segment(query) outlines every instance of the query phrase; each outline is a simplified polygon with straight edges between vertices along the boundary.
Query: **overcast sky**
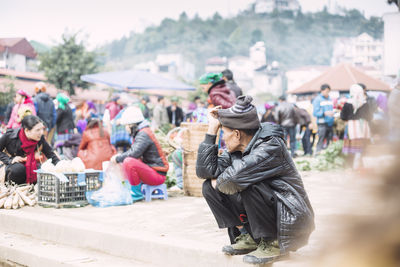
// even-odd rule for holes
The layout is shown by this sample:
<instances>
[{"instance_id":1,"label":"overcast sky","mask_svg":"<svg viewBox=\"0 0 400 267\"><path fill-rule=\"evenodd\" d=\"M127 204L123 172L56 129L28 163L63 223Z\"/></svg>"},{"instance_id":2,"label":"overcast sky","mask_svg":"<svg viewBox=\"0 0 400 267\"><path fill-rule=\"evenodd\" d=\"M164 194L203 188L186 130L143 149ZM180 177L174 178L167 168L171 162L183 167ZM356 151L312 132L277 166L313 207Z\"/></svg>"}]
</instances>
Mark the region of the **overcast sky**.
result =
<instances>
[{"instance_id":1,"label":"overcast sky","mask_svg":"<svg viewBox=\"0 0 400 267\"><path fill-rule=\"evenodd\" d=\"M176 19L184 10L191 19L197 12L203 18L211 17L217 10L223 16L234 15L240 10L245 9L256 0L204 0L200 1L176 0L146 0L142 1L136 0L0 0L0 37L25 37L29 40L34 40L52 45L59 42L62 34L67 29L71 32L80 31L88 36L86 43L91 48L111 40L118 39L125 35L126 37L132 31L141 32L147 25L158 24L165 17ZM303 12L321 10L329 1L348 8L355 8L365 13L366 16L381 16L387 12L397 12L396 5L388 5L386 0L299 0L302 7Z\"/></svg>"}]
</instances>

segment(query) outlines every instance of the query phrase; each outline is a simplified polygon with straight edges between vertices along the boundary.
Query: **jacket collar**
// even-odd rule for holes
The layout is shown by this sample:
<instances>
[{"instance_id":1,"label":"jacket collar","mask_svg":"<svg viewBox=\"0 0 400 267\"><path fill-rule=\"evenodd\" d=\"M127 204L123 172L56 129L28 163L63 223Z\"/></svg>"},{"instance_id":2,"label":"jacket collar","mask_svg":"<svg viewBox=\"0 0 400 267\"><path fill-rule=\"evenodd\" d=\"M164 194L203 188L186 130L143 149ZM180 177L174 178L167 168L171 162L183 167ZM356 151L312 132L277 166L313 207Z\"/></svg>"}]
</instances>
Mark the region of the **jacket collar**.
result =
<instances>
[{"instance_id":1,"label":"jacket collar","mask_svg":"<svg viewBox=\"0 0 400 267\"><path fill-rule=\"evenodd\" d=\"M261 126L252 139L246 148L243 154L248 154L253 148L258 139L265 139L272 136L279 137L283 139L284 137L284 132L282 127L276 124L266 122L261 124Z\"/></svg>"},{"instance_id":2,"label":"jacket collar","mask_svg":"<svg viewBox=\"0 0 400 267\"><path fill-rule=\"evenodd\" d=\"M17 129L12 129L12 131L10 135L10 138L15 139L19 138L18 137L19 131L23 128L15 128Z\"/></svg>"}]
</instances>

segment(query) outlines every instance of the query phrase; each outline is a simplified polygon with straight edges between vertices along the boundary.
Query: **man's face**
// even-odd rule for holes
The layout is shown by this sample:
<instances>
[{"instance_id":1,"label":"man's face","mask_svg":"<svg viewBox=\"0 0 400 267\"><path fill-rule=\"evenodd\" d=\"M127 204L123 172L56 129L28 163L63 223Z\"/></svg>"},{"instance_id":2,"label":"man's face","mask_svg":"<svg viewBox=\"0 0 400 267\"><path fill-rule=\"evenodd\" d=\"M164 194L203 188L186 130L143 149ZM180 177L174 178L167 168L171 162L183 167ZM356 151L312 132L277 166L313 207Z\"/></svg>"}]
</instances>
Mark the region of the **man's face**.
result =
<instances>
[{"instance_id":1,"label":"man's face","mask_svg":"<svg viewBox=\"0 0 400 267\"><path fill-rule=\"evenodd\" d=\"M329 96L330 90L331 89L327 88L322 91L321 92L322 95L326 98L330 97Z\"/></svg>"},{"instance_id":2,"label":"man's face","mask_svg":"<svg viewBox=\"0 0 400 267\"><path fill-rule=\"evenodd\" d=\"M223 138L225 142L228 152L232 153L233 152L238 151L238 148L240 144L240 131L238 130L234 130L223 126L222 129L224 133L223 134Z\"/></svg>"}]
</instances>

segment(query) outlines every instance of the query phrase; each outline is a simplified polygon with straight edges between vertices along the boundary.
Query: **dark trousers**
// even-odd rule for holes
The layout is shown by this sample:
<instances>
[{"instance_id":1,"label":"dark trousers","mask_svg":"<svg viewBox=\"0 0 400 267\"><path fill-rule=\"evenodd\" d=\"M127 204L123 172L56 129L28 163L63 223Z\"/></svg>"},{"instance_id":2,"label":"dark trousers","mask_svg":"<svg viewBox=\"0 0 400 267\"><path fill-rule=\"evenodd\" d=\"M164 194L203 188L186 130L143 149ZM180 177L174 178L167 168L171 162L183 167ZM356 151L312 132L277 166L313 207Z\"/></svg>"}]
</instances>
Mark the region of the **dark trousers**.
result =
<instances>
[{"instance_id":1,"label":"dark trousers","mask_svg":"<svg viewBox=\"0 0 400 267\"><path fill-rule=\"evenodd\" d=\"M296 148L296 126L288 127L283 126L284 130L284 138L287 143L287 136L289 136L290 140L290 146L291 154L292 158L295 154Z\"/></svg>"},{"instance_id":2,"label":"dark trousers","mask_svg":"<svg viewBox=\"0 0 400 267\"><path fill-rule=\"evenodd\" d=\"M232 195L226 195L213 188L211 184L211 180L206 180L203 184L203 194L218 224L219 228L230 228L243 225L252 236L255 239L263 238L266 240L273 240L277 238L276 202L275 196L269 185L265 182L261 182L250 186L242 192Z\"/></svg>"},{"instance_id":3,"label":"dark trousers","mask_svg":"<svg viewBox=\"0 0 400 267\"><path fill-rule=\"evenodd\" d=\"M310 140L311 135L311 131L307 126L304 133L304 134L302 138L302 143L305 156L306 155L312 155L312 146Z\"/></svg>"},{"instance_id":4,"label":"dark trousers","mask_svg":"<svg viewBox=\"0 0 400 267\"><path fill-rule=\"evenodd\" d=\"M20 163L13 163L15 164L11 164L6 167L6 173L5 175L6 179L4 180L8 181L11 181L17 184L22 184L26 183L26 169L24 164Z\"/></svg>"},{"instance_id":5,"label":"dark trousers","mask_svg":"<svg viewBox=\"0 0 400 267\"><path fill-rule=\"evenodd\" d=\"M318 124L318 133L317 152L321 151L323 148L325 138L327 141L326 145L328 146L333 136L333 127L326 124Z\"/></svg>"}]
</instances>

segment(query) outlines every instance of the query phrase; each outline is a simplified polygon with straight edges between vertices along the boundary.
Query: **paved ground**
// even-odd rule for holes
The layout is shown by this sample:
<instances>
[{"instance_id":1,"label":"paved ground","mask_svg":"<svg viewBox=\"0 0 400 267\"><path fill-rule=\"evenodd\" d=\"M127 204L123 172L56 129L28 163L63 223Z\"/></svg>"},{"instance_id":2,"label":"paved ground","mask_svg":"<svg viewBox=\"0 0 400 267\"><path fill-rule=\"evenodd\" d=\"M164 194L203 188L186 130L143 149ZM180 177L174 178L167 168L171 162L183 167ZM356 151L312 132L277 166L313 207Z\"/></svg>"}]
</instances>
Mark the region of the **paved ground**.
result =
<instances>
[{"instance_id":1,"label":"paved ground","mask_svg":"<svg viewBox=\"0 0 400 267\"><path fill-rule=\"evenodd\" d=\"M30 238L51 241L52 246L59 246L59 251L63 251L62 246L77 247L94 250L119 257L123 260L129 258L128 266L242 266L241 256L231 257L224 256L220 251L222 246L229 243L226 231L218 229L211 213L203 198L189 197L179 195L170 197L169 201L157 200L149 203L139 202L129 206L102 208L88 207L71 209L59 209L36 207L17 210L0 210L0 223L3 233L0 239L2 247L17 249L19 242L26 242L22 239L13 238L12 234L22 234ZM273 264L276 266L310 266L310 261L319 254L320 249L328 244L331 239L340 239L343 234L342 227L348 223L350 216L370 216L379 205L370 195L379 183L379 179L355 176L352 172L336 171L334 172L305 172L301 174L315 212L316 229L311 236L309 245L292 254L290 259ZM101 266L100 261L86 259L72 266ZM10 254L0 254L0 258L11 257ZM60 264L71 263L72 259L66 259ZM165 257L165 265L161 259L156 256ZM21 253L20 258L25 258ZM34 266L46 266L40 264Z\"/></svg>"}]
</instances>

